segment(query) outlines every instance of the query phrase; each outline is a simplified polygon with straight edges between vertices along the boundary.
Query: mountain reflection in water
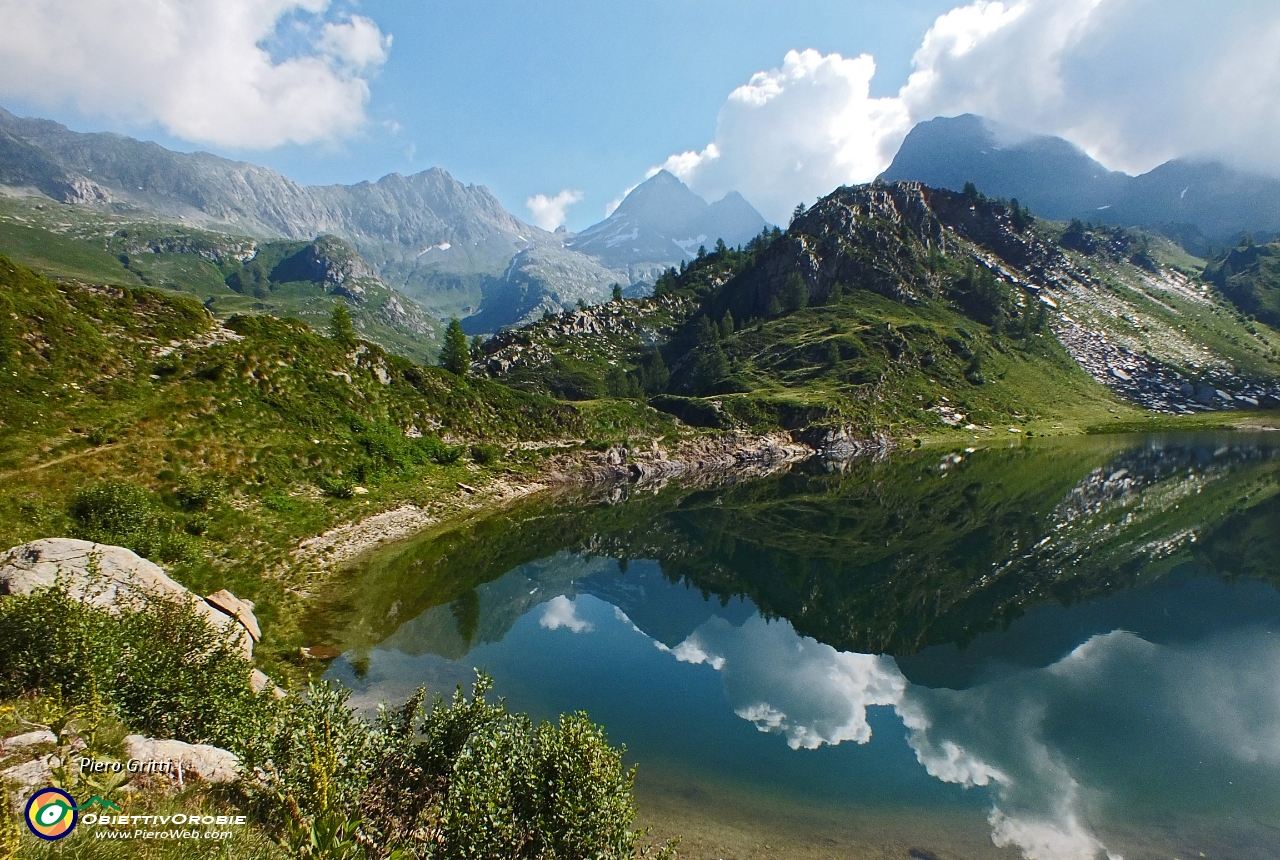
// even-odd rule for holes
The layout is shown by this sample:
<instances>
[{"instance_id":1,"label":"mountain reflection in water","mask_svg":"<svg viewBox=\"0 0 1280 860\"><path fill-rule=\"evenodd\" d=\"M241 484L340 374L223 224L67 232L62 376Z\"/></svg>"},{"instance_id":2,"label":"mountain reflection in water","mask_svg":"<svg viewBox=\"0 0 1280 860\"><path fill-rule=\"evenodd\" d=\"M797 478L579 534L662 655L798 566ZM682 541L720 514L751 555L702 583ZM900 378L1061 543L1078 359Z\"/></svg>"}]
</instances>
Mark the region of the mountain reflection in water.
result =
<instances>
[{"instance_id":1,"label":"mountain reflection in water","mask_svg":"<svg viewBox=\"0 0 1280 860\"><path fill-rule=\"evenodd\" d=\"M670 768L850 808L969 809L986 820L992 843L1040 860L1117 856L1168 837L1170 822L1205 822L1203 846L1238 856L1275 856L1280 838L1280 592L1276 591L1280 458L1269 440L1231 437L1087 440L1070 446L924 454L828 472L819 465L737 486L634 488L622 504L564 498L386 551L352 573L351 587L315 618L314 629L348 651L331 669L365 704L402 699L421 683L441 691L469 681L473 665L488 669L513 707L542 717L585 708L646 768ZM1182 836L1171 847L1196 855Z\"/></svg>"}]
</instances>

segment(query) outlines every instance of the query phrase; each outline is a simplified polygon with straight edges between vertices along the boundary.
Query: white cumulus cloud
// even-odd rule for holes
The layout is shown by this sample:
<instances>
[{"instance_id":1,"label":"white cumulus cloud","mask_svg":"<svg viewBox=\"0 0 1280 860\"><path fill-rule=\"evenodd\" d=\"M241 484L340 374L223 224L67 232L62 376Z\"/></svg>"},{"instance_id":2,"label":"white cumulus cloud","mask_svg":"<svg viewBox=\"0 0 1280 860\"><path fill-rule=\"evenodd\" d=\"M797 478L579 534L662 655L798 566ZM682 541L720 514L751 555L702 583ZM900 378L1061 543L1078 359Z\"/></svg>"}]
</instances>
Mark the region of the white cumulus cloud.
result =
<instances>
[{"instance_id":1,"label":"white cumulus cloud","mask_svg":"<svg viewBox=\"0 0 1280 860\"><path fill-rule=\"evenodd\" d=\"M317 44L320 50L356 69L380 65L386 61L391 43L391 36L383 34L375 22L364 16L353 16L345 23L326 23Z\"/></svg>"},{"instance_id":2,"label":"white cumulus cloud","mask_svg":"<svg viewBox=\"0 0 1280 860\"><path fill-rule=\"evenodd\" d=\"M845 183L870 179L880 171L911 124L903 103L897 98L870 98L869 91L876 64L868 54L853 58L807 50L788 52L781 67L759 73L731 93L718 118L716 139L701 151L674 154L662 165L707 198L716 199L733 190L739 191L772 221L784 223L795 204L802 199L812 200Z\"/></svg>"},{"instance_id":3,"label":"white cumulus cloud","mask_svg":"<svg viewBox=\"0 0 1280 860\"><path fill-rule=\"evenodd\" d=\"M372 20L361 16L321 24L317 18L329 8L326 0L0 0L6 36L0 42L0 95L50 107L70 105L85 113L160 125L176 137L195 142L242 148L268 148L287 143L304 144L332 140L351 134L363 125L369 94L368 75L386 60L391 40ZM298 24L313 20L314 28L299 27L304 43L301 51L279 59L264 48L285 20Z\"/></svg>"},{"instance_id":4,"label":"white cumulus cloud","mask_svg":"<svg viewBox=\"0 0 1280 860\"><path fill-rule=\"evenodd\" d=\"M862 745L872 738L866 708L877 705L894 705L901 701L907 682L889 657L842 652L809 638L798 636L787 621L766 622L757 615L738 628L718 617L703 624L673 650L674 657L686 663L705 663L722 673L727 698L738 716L755 724L759 731L782 734L793 749L809 749L851 741Z\"/></svg>"},{"instance_id":5,"label":"white cumulus cloud","mask_svg":"<svg viewBox=\"0 0 1280 860\"><path fill-rule=\"evenodd\" d=\"M1066 136L1111 168L1140 173L1174 156L1213 157L1247 168L1280 175L1280 50L1280 6L1272 0L1238 0L1229 4L1208 4L1182 0L978 0L937 17L914 54L912 75L895 96L874 98L869 95L876 64L869 54L853 58L807 50L788 52L780 67L758 73L729 95L721 109L714 140L701 150L674 154L662 165L707 197L738 189L771 220L784 223L797 201L811 201L843 184L869 181L887 166L904 136L917 121L969 112L1040 133Z\"/></svg>"},{"instance_id":6,"label":"white cumulus cloud","mask_svg":"<svg viewBox=\"0 0 1280 860\"><path fill-rule=\"evenodd\" d=\"M550 630L566 628L575 633L583 633L592 631L594 627L593 623L577 616L575 602L561 594L545 604L539 623L541 627Z\"/></svg>"},{"instance_id":7,"label":"white cumulus cloud","mask_svg":"<svg viewBox=\"0 0 1280 860\"><path fill-rule=\"evenodd\" d=\"M526 205L536 225L545 230L552 231L564 224L569 207L583 199L583 192L566 189L553 196L538 194L526 200Z\"/></svg>"}]
</instances>

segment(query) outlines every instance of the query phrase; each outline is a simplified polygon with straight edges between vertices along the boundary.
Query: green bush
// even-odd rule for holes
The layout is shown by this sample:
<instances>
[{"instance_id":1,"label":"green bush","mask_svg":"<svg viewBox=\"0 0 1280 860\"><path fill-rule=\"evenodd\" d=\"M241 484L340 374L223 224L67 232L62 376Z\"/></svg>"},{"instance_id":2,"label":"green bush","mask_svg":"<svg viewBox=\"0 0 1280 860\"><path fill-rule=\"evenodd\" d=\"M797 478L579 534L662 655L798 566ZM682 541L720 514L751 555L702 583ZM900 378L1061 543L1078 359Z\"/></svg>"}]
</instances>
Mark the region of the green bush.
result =
<instances>
[{"instance_id":1,"label":"green bush","mask_svg":"<svg viewBox=\"0 0 1280 860\"><path fill-rule=\"evenodd\" d=\"M431 464L446 465L458 462L464 452L462 448L448 445L436 437L428 436L414 438L405 436L398 426L384 424L370 424L355 420L353 428L356 432L355 439L362 449L361 456L352 468L360 481L373 480L385 474L406 474L419 467Z\"/></svg>"},{"instance_id":2,"label":"green bush","mask_svg":"<svg viewBox=\"0 0 1280 860\"><path fill-rule=\"evenodd\" d=\"M501 446L489 444L477 444L471 446L469 452L472 460L479 465L486 466L499 462L504 458L504 450Z\"/></svg>"},{"instance_id":3,"label":"green bush","mask_svg":"<svg viewBox=\"0 0 1280 860\"><path fill-rule=\"evenodd\" d=\"M252 799L263 813L283 812L285 817L300 824L299 818L313 818L356 809L369 778L375 751L375 735L348 705L350 691L325 683L314 683L309 686L306 698L276 710L262 732L244 745L244 765L263 774L248 789Z\"/></svg>"},{"instance_id":4,"label":"green bush","mask_svg":"<svg viewBox=\"0 0 1280 860\"><path fill-rule=\"evenodd\" d=\"M0 698L36 692L60 697L70 704L100 701L115 709L128 725L152 735L237 748L245 737L254 734L253 723L271 702L253 693L248 682L252 666L243 659L230 633L213 631L190 603L147 598L136 608L123 608L117 616L83 603L58 586L28 595L15 595L0 600Z\"/></svg>"},{"instance_id":5,"label":"green bush","mask_svg":"<svg viewBox=\"0 0 1280 860\"><path fill-rule=\"evenodd\" d=\"M181 507L185 510L195 512L203 512L215 507L221 502L225 493L225 484L217 477L194 476L185 480L175 491L175 495Z\"/></svg>"},{"instance_id":6,"label":"green bush","mask_svg":"<svg viewBox=\"0 0 1280 860\"><path fill-rule=\"evenodd\" d=\"M343 475L325 475L317 479L317 485L322 492L332 497L342 499L351 499L354 494L355 482Z\"/></svg>"},{"instance_id":7,"label":"green bush","mask_svg":"<svg viewBox=\"0 0 1280 860\"><path fill-rule=\"evenodd\" d=\"M263 743L247 753L246 765L261 775L247 786L262 815L284 821L283 838L299 856L308 856L321 839L354 837L369 857L480 858L634 858L650 854L639 846L642 833L630 829L635 813L632 789L635 772L622 766L623 751L609 746L602 730L580 713L536 726L526 717L484 700L492 682L481 674L469 698L459 689L448 703L438 696L428 708L422 689L400 709L383 711L372 726L353 716L347 704L349 692L323 684L311 686L305 703L278 711L277 721L262 732ZM656 854L665 858L674 855L670 846Z\"/></svg>"},{"instance_id":8,"label":"green bush","mask_svg":"<svg viewBox=\"0 0 1280 860\"><path fill-rule=\"evenodd\" d=\"M185 533L184 523L161 512L158 498L150 491L124 481L108 479L80 488L73 497L69 511L75 523L74 536L100 543L123 546L144 557L163 562L195 560L199 554L199 545L190 534ZM196 534L201 524L196 522Z\"/></svg>"},{"instance_id":9,"label":"green bush","mask_svg":"<svg viewBox=\"0 0 1280 860\"><path fill-rule=\"evenodd\" d=\"M104 538L142 534L154 527L155 514L152 494L144 489L124 481L108 479L81 488L74 496L70 510L72 517L77 521L85 535L98 535ZM99 540L105 543L110 540Z\"/></svg>"},{"instance_id":10,"label":"green bush","mask_svg":"<svg viewBox=\"0 0 1280 860\"><path fill-rule=\"evenodd\" d=\"M398 710L385 710L371 723L349 708L349 691L326 683L312 684L304 698L277 699L250 690L251 664L242 658L228 631L212 631L190 603L153 599L115 615L82 603L61 586L0 600L0 697L45 694L74 707L112 710L128 727L156 736L216 744L239 754L245 775L238 795L294 857L391 858L615 859L674 856L672 845L655 852L640 845L643 833L632 830L634 770L623 767L623 750L610 746L602 729L580 713L540 724L484 699L492 681L480 674L469 699L459 688L449 703L437 696L428 708L423 689Z\"/></svg>"}]
</instances>

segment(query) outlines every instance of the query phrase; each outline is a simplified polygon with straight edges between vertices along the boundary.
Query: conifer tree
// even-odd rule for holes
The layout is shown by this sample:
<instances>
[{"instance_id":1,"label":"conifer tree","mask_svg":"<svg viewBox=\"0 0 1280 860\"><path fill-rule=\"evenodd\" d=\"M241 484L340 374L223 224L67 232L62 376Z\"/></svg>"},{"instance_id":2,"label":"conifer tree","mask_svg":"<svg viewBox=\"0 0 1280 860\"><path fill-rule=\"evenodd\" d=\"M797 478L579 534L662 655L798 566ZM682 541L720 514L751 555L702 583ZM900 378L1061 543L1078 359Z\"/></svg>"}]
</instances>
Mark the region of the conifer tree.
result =
<instances>
[{"instance_id":1,"label":"conifer tree","mask_svg":"<svg viewBox=\"0 0 1280 860\"><path fill-rule=\"evenodd\" d=\"M733 333L735 329L735 322L731 311L726 311L720 322L720 333L722 339L730 337Z\"/></svg>"},{"instance_id":2,"label":"conifer tree","mask_svg":"<svg viewBox=\"0 0 1280 860\"><path fill-rule=\"evenodd\" d=\"M356 338L351 318L345 303L341 301L336 301L333 306L331 313L329 332L331 338L343 346L351 346L355 344Z\"/></svg>"},{"instance_id":3,"label":"conifer tree","mask_svg":"<svg viewBox=\"0 0 1280 860\"><path fill-rule=\"evenodd\" d=\"M793 273L787 278L782 291L782 303L784 308L789 311L799 310L808 304L808 288L802 276L798 273Z\"/></svg>"},{"instance_id":4,"label":"conifer tree","mask_svg":"<svg viewBox=\"0 0 1280 860\"><path fill-rule=\"evenodd\" d=\"M470 362L470 353L466 337L463 331L459 320L455 317L450 322L446 330L440 357L440 365L454 374L465 375L469 372Z\"/></svg>"}]
</instances>

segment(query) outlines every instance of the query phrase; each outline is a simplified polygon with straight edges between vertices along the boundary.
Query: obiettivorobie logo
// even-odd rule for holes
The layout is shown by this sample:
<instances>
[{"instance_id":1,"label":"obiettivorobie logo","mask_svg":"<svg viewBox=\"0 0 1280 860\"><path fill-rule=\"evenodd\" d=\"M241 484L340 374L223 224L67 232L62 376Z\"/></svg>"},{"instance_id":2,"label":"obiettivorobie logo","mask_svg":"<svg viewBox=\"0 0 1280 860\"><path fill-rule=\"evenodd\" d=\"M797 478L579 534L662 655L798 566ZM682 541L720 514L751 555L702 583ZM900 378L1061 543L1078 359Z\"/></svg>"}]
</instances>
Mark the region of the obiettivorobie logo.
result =
<instances>
[{"instance_id":1,"label":"obiettivorobie logo","mask_svg":"<svg viewBox=\"0 0 1280 860\"><path fill-rule=\"evenodd\" d=\"M113 829L118 827L141 824L152 825L245 825L246 816L209 815L176 813L171 815L111 815L122 812L121 807L109 800L95 795L83 804L77 805L72 797L61 789L50 787L37 792L28 800L25 811L25 820L32 833L41 839L52 841L61 839L70 834L78 824L99 825L94 834L94 838L125 839L224 839L232 837L232 831L171 830L137 829L131 831ZM89 812L82 818L79 813L96 806L105 810L100 814ZM103 830L100 826L110 826L112 829Z\"/></svg>"},{"instance_id":2,"label":"obiettivorobie logo","mask_svg":"<svg viewBox=\"0 0 1280 860\"><path fill-rule=\"evenodd\" d=\"M35 836L48 841L56 841L70 834L78 823L80 811L95 806L118 812L121 807L96 795L83 805L78 806L68 793L60 789L50 787L39 791L32 795L25 808L25 819L28 827Z\"/></svg>"}]
</instances>

